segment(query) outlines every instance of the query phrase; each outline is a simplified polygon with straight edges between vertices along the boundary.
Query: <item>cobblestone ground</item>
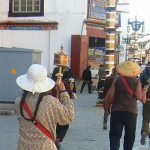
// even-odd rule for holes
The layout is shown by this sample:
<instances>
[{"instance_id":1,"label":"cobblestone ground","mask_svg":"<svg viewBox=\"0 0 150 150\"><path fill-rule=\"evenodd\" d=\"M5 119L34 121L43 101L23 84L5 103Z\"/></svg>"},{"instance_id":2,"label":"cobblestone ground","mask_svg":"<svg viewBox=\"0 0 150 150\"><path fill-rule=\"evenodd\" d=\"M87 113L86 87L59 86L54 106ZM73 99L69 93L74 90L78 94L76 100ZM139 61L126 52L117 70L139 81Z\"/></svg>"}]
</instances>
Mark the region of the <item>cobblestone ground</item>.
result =
<instances>
[{"instance_id":1,"label":"cobblestone ground","mask_svg":"<svg viewBox=\"0 0 150 150\"><path fill-rule=\"evenodd\" d=\"M75 108L76 112L76 116L74 122L71 124L66 136L64 140L61 144L61 150L109 150L109 137L108 139L109 130L104 130L102 129L103 117L103 109L100 107L95 107L95 105L97 98L97 93L89 94L88 95L85 91L83 94L78 94L78 99L74 101ZM18 122L15 116L16 115L10 115L8 116L0 116L0 150L15 150L17 144L18 136ZM141 114L141 110L142 106L141 103L138 103L139 113L138 117L136 135L136 139L133 150L150 150L149 145L147 139L146 145L142 146L140 144L140 132L142 119ZM121 146L120 150L122 150L122 142L123 140L121 138Z\"/></svg>"}]
</instances>

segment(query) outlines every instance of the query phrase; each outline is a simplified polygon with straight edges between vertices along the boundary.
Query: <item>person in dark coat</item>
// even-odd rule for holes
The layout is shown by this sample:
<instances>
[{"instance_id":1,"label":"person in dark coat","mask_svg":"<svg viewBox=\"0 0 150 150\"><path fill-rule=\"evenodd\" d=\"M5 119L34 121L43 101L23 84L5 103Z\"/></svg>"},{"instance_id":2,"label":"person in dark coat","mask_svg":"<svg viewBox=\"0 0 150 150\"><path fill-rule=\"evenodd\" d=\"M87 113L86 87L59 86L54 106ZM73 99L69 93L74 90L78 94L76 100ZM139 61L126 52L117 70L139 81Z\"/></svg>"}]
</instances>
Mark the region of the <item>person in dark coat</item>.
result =
<instances>
[{"instance_id":1,"label":"person in dark coat","mask_svg":"<svg viewBox=\"0 0 150 150\"><path fill-rule=\"evenodd\" d=\"M83 83L82 84L80 91L80 93L82 93L84 88L87 82L88 86L88 93L91 94L92 93L91 88L92 80L91 69L90 71L91 66L87 66L87 68L83 71L82 76Z\"/></svg>"},{"instance_id":2,"label":"person in dark coat","mask_svg":"<svg viewBox=\"0 0 150 150\"><path fill-rule=\"evenodd\" d=\"M106 77L104 84L104 88L103 92L102 96L103 94L103 99L105 97L111 86L113 82L113 81L115 78L117 74L116 66L115 65L112 69L111 75ZM107 122L109 114L108 114L104 112L104 116L103 129L107 129ZM99 105L104 104L101 102L99 102Z\"/></svg>"},{"instance_id":3,"label":"person in dark coat","mask_svg":"<svg viewBox=\"0 0 150 150\"><path fill-rule=\"evenodd\" d=\"M143 118L142 122L141 135L141 144L144 145L147 137L149 136L150 139L150 132L149 128L150 118L150 88L148 88L147 97L147 101L144 105L143 103L143 113L142 111ZM140 77L141 82L142 84L142 88L147 85L150 84L150 61L146 66L146 67Z\"/></svg>"},{"instance_id":4,"label":"person in dark coat","mask_svg":"<svg viewBox=\"0 0 150 150\"><path fill-rule=\"evenodd\" d=\"M66 66L62 67L62 75L63 73L62 80L70 97L71 99L72 97L72 93L76 93L76 90L75 79L73 83L73 87L71 90L69 83L70 85L70 79L74 79L74 76L70 68ZM57 76L56 76L59 70L59 67L55 67L52 74L51 78L55 81L57 80Z\"/></svg>"},{"instance_id":5,"label":"person in dark coat","mask_svg":"<svg viewBox=\"0 0 150 150\"><path fill-rule=\"evenodd\" d=\"M105 97L112 84L113 81L117 74L117 72L116 67L113 67L112 72L110 76L106 77L104 84L103 98L104 97Z\"/></svg>"},{"instance_id":6,"label":"person in dark coat","mask_svg":"<svg viewBox=\"0 0 150 150\"><path fill-rule=\"evenodd\" d=\"M117 74L116 67L116 66L112 68L112 71L110 76L108 76L104 79L105 76L104 75L100 82L102 84L99 85L99 89L102 89L102 91L98 91L98 101L96 102L96 106L102 106L103 104L103 100L106 95L106 94L111 86L112 83L114 78L115 78L116 74ZM103 79L105 80L102 80Z\"/></svg>"}]
</instances>

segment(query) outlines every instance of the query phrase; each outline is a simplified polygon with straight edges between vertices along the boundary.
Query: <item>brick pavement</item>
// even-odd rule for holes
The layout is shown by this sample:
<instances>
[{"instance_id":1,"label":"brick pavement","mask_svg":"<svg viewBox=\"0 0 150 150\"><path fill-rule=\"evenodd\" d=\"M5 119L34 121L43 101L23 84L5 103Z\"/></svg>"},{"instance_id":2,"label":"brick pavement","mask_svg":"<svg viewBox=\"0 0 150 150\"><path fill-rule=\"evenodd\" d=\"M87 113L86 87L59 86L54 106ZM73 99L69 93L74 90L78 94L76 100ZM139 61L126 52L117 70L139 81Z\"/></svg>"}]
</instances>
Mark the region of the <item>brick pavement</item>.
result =
<instances>
[{"instance_id":1,"label":"brick pavement","mask_svg":"<svg viewBox=\"0 0 150 150\"><path fill-rule=\"evenodd\" d=\"M74 121L70 126L69 130L62 144L61 145L61 150L109 150L109 137L108 139L109 130L103 130L102 128L103 116L103 109L99 107L95 107L95 106L97 95L96 93L91 94L87 94L86 90L83 94L78 94L78 100L75 100L74 103L76 112L76 116ZM16 115L9 115L7 116L0 116L0 150L15 150L17 144L18 136L18 122L15 116ZM140 142L140 136L141 120L142 122L141 115L141 108L142 106L140 102L138 105L139 111L137 127L136 139L133 150L148 150L148 140L146 145L141 147ZM121 141L121 148L122 146L122 139ZM119 149L122 150L122 148Z\"/></svg>"}]
</instances>

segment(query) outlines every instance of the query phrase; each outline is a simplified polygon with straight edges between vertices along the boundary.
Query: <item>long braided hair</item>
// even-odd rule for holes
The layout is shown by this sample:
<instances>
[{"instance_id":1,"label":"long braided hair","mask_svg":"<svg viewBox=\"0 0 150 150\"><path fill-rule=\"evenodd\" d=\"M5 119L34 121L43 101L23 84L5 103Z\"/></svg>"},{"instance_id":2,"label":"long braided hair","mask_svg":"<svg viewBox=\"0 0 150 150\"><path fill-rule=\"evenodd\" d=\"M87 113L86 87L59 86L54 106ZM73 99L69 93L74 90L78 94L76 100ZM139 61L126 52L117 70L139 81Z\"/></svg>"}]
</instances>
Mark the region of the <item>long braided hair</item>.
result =
<instances>
[{"instance_id":1,"label":"long braided hair","mask_svg":"<svg viewBox=\"0 0 150 150\"><path fill-rule=\"evenodd\" d=\"M36 105L35 109L33 113L33 117L29 119L30 118L25 117L24 113L23 112L23 104L27 96L27 95L31 92L27 91L24 90L20 103L20 111L21 115L25 120L33 122L36 117L39 107L40 104L42 100L45 95L48 95L48 92L44 92L39 94L39 97L37 102Z\"/></svg>"}]
</instances>

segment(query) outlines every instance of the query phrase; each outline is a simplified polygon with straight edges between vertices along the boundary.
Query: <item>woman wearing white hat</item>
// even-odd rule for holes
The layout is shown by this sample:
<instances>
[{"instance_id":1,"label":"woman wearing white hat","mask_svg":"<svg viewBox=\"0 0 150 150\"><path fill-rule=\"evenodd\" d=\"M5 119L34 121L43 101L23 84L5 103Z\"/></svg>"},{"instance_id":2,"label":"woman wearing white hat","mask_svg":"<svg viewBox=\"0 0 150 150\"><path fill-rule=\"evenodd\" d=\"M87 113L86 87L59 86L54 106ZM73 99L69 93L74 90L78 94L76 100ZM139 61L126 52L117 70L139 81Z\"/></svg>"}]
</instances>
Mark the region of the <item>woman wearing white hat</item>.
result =
<instances>
[{"instance_id":1,"label":"woman wearing white hat","mask_svg":"<svg viewBox=\"0 0 150 150\"><path fill-rule=\"evenodd\" d=\"M133 62L128 61L120 63L116 68L119 75L114 79L114 80L111 87L106 95L104 99L104 108L105 112L109 113L111 110L110 125L110 130L109 134L110 144L110 150L119 150L120 144L120 139L122 135L123 127L125 131L123 149L126 150L132 150L133 144L134 146L135 134L136 127L137 111L137 100L139 100L143 103L147 102L146 101L146 96L147 88L145 87L142 92L142 89L141 84L139 79L137 77L140 73L141 71L139 65Z\"/></svg>"},{"instance_id":2,"label":"woman wearing white hat","mask_svg":"<svg viewBox=\"0 0 150 150\"><path fill-rule=\"evenodd\" d=\"M57 149L55 145L56 135L56 127L57 123L61 124L62 125L68 124L73 121L74 115L74 107L72 101L71 101L67 92L62 82L59 84L56 83L60 91L60 100L57 99L49 94L49 91L55 86L55 82L51 79L47 77L47 71L45 67L41 65L37 64L34 64L29 67L27 74L19 76L16 80L17 83L19 87L20 87L24 90L23 94L21 98L17 98L16 103L16 112L18 117L19 123L19 139L18 143L17 150L55 150Z\"/></svg>"}]
</instances>

